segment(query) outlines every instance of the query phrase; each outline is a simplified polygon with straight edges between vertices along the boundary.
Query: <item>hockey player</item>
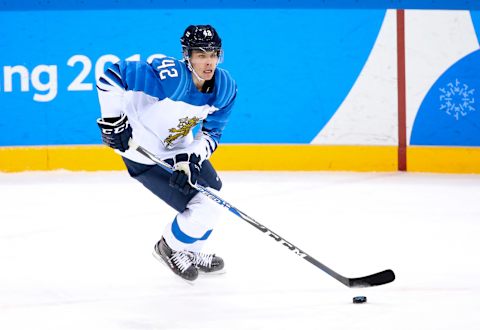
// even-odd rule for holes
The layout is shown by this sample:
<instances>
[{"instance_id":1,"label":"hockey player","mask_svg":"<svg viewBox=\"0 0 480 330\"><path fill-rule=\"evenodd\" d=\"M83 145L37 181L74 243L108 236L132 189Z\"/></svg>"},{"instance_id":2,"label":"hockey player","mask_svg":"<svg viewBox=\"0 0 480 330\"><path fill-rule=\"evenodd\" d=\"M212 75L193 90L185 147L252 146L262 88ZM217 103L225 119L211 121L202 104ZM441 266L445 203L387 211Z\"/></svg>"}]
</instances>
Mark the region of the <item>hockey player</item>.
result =
<instances>
[{"instance_id":1,"label":"hockey player","mask_svg":"<svg viewBox=\"0 0 480 330\"><path fill-rule=\"evenodd\" d=\"M237 90L235 82L227 71L216 67L223 57L222 40L211 25L192 25L187 27L181 39L183 60L167 57L154 60L150 63L138 61L121 61L108 67L97 86L102 118L97 120L105 144L115 149L121 155L130 175L179 213L167 224L162 237L154 247L154 257L168 265L173 272L188 281L195 281L199 271L209 273L220 272L224 266L223 259L213 254L203 253L202 249L222 211L220 207L191 187L197 183L220 191L222 184L209 159L217 147L233 106ZM129 147L128 142L130 138L170 164L174 170L171 175L145 157ZM195 136L191 130L197 125L201 126Z\"/></svg>"}]
</instances>

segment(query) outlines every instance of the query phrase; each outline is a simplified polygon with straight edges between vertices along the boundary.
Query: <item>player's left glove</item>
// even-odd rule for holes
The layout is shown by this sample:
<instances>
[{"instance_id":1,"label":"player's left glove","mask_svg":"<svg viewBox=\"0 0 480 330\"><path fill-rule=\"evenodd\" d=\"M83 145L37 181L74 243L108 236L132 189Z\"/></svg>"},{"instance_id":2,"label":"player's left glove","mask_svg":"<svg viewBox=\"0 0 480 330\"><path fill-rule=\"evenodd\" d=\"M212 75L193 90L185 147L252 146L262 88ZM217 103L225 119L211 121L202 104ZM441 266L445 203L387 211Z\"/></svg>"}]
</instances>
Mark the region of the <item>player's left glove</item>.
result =
<instances>
[{"instance_id":1,"label":"player's left glove","mask_svg":"<svg viewBox=\"0 0 480 330\"><path fill-rule=\"evenodd\" d=\"M132 129L128 122L128 118L124 115L120 117L110 118L101 118L97 119L97 123L101 131L103 143L114 149L124 152L129 148L128 142L132 135Z\"/></svg>"},{"instance_id":2,"label":"player's left glove","mask_svg":"<svg viewBox=\"0 0 480 330\"><path fill-rule=\"evenodd\" d=\"M180 190L183 194L187 195L196 189L192 187L196 184L196 183L200 174L201 167L200 162L200 156L196 154L191 154L183 153L176 155L173 159L174 163L173 168L174 170L171 175L169 184L170 186Z\"/></svg>"}]
</instances>

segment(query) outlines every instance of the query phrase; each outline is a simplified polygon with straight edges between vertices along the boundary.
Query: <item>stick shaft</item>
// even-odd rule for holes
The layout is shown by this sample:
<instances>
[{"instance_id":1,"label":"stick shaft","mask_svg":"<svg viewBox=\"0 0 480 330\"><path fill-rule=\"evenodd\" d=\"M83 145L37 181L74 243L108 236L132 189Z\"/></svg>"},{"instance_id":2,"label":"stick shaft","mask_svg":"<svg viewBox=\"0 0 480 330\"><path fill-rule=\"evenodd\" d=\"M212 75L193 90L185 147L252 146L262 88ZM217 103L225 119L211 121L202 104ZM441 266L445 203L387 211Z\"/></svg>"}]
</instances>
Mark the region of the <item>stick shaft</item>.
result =
<instances>
[{"instance_id":1,"label":"stick shaft","mask_svg":"<svg viewBox=\"0 0 480 330\"><path fill-rule=\"evenodd\" d=\"M272 238L277 242L281 244L297 255L323 271L341 283L349 287L364 287L385 284L394 280L395 276L391 270L387 270L382 272L359 278L352 279L343 276L333 270L317 260L310 255L271 230L232 205L215 194L208 189L200 185L196 184L194 188L218 204L226 208L238 217ZM167 163L157 157L149 151L130 140L130 146L135 148L140 153L148 158L171 174L173 171L172 167Z\"/></svg>"}]
</instances>

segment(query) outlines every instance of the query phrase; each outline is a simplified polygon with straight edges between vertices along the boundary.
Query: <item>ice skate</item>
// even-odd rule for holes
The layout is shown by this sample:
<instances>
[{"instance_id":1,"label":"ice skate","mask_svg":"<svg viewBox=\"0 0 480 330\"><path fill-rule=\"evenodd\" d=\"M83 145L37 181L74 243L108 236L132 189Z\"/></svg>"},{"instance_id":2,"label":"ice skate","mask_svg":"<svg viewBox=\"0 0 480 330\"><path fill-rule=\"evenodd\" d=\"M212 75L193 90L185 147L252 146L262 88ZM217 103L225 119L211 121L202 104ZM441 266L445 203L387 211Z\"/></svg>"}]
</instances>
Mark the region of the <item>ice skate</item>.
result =
<instances>
[{"instance_id":1,"label":"ice skate","mask_svg":"<svg viewBox=\"0 0 480 330\"><path fill-rule=\"evenodd\" d=\"M154 251L153 253L154 257L165 264L177 275L183 279L190 282L194 281L198 276L198 271L196 267L193 263L194 257L193 253L186 251L176 251L171 249L163 238L154 246Z\"/></svg>"},{"instance_id":2,"label":"ice skate","mask_svg":"<svg viewBox=\"0 0 480 330\"><path fill-rule=\"evenodd\" d=\"M224 262L222 258L214 254L210 254L199 252L193 252L194 259L192 260L193 265L197 267L200 273L209 274L221 274L225 273Z\"/></svg>"}]
</instances>

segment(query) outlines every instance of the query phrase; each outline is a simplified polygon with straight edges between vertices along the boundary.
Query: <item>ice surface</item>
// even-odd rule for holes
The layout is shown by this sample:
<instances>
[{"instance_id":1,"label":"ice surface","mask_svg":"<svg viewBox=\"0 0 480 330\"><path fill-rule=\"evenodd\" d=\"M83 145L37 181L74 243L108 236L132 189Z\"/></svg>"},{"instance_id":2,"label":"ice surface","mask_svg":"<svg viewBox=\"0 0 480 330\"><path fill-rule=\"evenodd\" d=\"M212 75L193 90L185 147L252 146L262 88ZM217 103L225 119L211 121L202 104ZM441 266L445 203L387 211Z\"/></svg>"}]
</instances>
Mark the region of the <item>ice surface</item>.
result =
<instances>
[{"instance_id":1,"label":"ice surface","mask_svg":"<svg viewBox=\"0 0 480 330\"><path fill-rule=\"evenodd\" d=\"M217 329L463 329L480 329L480 176L401 173L269 172L221 172L225 187L219 195L261 223L343 275L356 277L391 268L397 273L396 282L384 286L366 289L349 289L226 210L224 219L212 234L208 249L219 253L226 261L227 274L200 278L193 287L181 281L151 256L153 244L159 239L165 225L176 214L124 172L100 172L90 173L55 171L0 174L0 329L4 330ZM352 304L352 297L366 295L368 304Z\"/></svg>"}]
</instances>

